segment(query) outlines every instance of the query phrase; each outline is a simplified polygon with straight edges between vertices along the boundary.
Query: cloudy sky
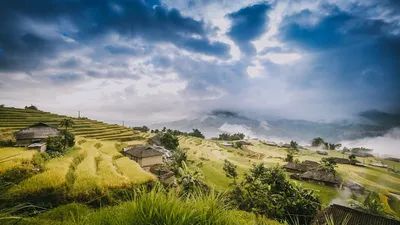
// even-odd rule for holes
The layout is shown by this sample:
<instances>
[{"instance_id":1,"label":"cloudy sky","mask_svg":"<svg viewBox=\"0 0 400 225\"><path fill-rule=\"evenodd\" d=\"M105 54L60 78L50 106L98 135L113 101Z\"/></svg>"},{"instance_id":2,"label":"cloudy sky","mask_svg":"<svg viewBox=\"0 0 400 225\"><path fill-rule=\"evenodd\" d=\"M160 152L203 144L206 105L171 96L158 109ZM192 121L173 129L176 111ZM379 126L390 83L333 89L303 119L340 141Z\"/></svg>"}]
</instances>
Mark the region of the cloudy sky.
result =
<instances>
[{"instance_id":1,"label":"cloudy sky","mask_svg":"<svg viewBox=\"0 0 400 225\"><path fill-rule=\"evenodd\" d=\"M18 107L33 104L42 109L63 114L74 115L79 109L83 116L110 121L129 121L134 124L168 121L188 117L215 109L227 109L294 119L329 120L347 117L364 110L377 109L392 112L400 111L400 0L288 0L272 1L232 0L77 0L13 0L0 2L0 103Z\"/></svg>"}]
</instances>

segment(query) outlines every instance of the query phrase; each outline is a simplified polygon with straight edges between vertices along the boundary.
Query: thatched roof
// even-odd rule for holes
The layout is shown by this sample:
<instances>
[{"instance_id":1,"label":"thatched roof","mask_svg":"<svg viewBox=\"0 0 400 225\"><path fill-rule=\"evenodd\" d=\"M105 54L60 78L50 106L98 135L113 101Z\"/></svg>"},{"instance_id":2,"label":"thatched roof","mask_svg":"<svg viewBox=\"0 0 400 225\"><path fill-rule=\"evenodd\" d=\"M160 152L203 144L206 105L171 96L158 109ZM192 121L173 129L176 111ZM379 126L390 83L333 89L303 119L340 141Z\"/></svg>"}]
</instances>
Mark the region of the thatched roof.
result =
<instances>
[{"instance_id":1,"label":"thatched roof","mask_svg":"<svg viewBox=\"0 0 400 225\"><path fill-rule=\"evenodd\" d=\"M151 145L155 145L159 146L163 145L161 143L161 139L163 135L163 133L159 132L161 133L158 133L154 136L148 139L148 141Z\"/></svg>"},{"instance_id":2,"label":"thatched roof","mask_svg":"<svg viewBox=\"0 0 400 225\"><path fill-rule=\"evenodd\" d=\"M319 163L313 161L307 160L306 160L301 163L290 162L282 167L289 171L293 171L304 172L315 169L316 168L319 166Z\"/></svg>"},{"instance_id":3,"label":"thatched roof","mask_svg":"<svg viewBox=\"0 0 400 225\"><path fill-rule=\"evenodd\" d=\"M344 220L348 217L349 219L347 225L387 225L400 225L400 222L395 220L390 219L377 215L372 214L358 210L343 206L334 204L319 213L315 218L313 224L316 225L323 225L327 224L326 217L332 217L335 224L342 224Z\"/></svg>"},{"instance_id":4,"label":"thatched roof","mask_svg":"<svg viewBox=\"0 0 400 225\"><path fill-rule=\"evenodd\" d=\"M14 133L15 136L17 140L30 139L42 139L47 138L53 136L57 136L61 133L60 132L57 128L53 127L41 122L38 123L33 125L27 128L21 129L21 130Z\"/></svg>"},{"instance_id":5,"label":"thatched roof","mask_svg":"<svg viewBox=\"0 0 400 225\"><path fill-rule=\"evenodd\" d=\"M160 156L164 154L164 153L157 149L159 148L152 146L145 146L137 145L139 146L134 146L128 149L126 149L124 153L138 158L143 158L155 156Z\"/></svg>"},{"instance_id":6,"label":"thatched roof","mask_svg":"<svg viewBox=\"0 0 400 225\"><path fill-rule=\"evenodd\" d=\"M304 173L301 175L301 179L306 180L313 180L315 181L327 183L339 185L343 182L342 181L341 177L337 174L333 172L327 172L323 170L311 170L313 171L308 171Z\"/></svg>"}]
</instances>

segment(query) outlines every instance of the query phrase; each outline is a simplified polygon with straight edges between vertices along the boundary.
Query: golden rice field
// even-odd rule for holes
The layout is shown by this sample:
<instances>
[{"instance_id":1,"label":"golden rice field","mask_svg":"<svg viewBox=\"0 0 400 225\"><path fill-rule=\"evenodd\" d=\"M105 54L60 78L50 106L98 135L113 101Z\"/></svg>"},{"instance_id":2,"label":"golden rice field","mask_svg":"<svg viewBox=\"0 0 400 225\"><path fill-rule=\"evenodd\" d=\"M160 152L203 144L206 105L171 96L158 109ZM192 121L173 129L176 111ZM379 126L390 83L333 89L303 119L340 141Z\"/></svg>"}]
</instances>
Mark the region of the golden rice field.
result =
<instances>
[{"instance_id":1,"label":"golden rice field","mask_svg":"<svg viewBox=\"0 0 400 225\"><path fill-rule=\"evenodd\" d=\"M102 192L109 188L122 188L134 184L139 184L155 180L155 177L149 173L144 171L137 163L123 156L118 152L116 147L120 145L117 141L100 141L101 147L97 149L95 146L100 140L87 139L78 136L76 139L76 147L69 153L62 157L52 159L45 164L45 170L19 183L8 190L9 197L21 197L33 195L50 190L55 190L61 187L65 186L67 189L66 193L71 197L80 196L87 196L94 192ZM32 150L27 150L23 148L0 148L0 158L11 157L12 161L8 161L4 163L0 163L0 174L10 169L21 167L23 162L33 168L32 161L32 157L38 151ZM73 165L74 158L80 156L83 158L77 165ZM66 179L70 174L73 179Z\"/></svg>"},{"instance_id":2,"label":"golden rice field","mask_svg":"<svg viewBox=\"0 0 400 225\"><path fill-rule=\"evenodd\" d=\"M30 162L33 156L37 151L33 150L27 150L19 148L0 148L0 162L1 160L0 167L0 174L5 171L10 169L19 167L22 166L25 162L25 164Z\"/></svg>"}]
</instances>

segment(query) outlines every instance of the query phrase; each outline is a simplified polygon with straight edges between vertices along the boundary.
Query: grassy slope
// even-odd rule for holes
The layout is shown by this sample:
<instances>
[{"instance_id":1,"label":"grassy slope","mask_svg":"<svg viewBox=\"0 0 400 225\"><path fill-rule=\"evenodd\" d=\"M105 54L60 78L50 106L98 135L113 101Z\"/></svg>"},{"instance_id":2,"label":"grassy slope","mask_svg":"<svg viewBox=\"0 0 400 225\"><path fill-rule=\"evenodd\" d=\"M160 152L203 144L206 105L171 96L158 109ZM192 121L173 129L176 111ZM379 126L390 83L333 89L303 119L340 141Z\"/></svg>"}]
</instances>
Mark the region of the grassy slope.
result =
<instances>
[{"instance_id":1,"label":"grassy slope","mask_svg":"<svg viewBox=\"0 0 400 225\"><path fill-rule=\"evenodd\" d=\"M12 138L13 132L39 122L43 122L50 125L58 126L61 120L68 117L37 110L32 110L4 107L0 109L0 139L3 140ZM121 140L126 141L146 138L149 135L138 132L134 132L132 129L114 124L107 124L99 121L86 119L71 118L76 123L71 130L75 135L79 135L87 138L103 140Z\"/></svg>"},{"instance_id":2,"label":"grassy slope","mask_svg":"<svg viewBox=\"0 0 400 225\"><path fill-rule=\"evenodd\" d=\"M247 171L253 163L263 163L269 166L273 166L277 164L283 165L286 163L282 160L286 157L287 151L282 148L268 146L254 140L252 146L246 146L245 150L240 150L228 147L222 146L219 141L203 140L191 137L180 137L180 145L189 149L189 157L203 174L207 182L217 188L224 190L228 188L231 181L226 177L222 169L224 160L227 159L237 165L239 174L242 174ZM400 179L395 174L391 173L384 169L372 167L358 167L347 165L339 165L337 170L344 179L350 179L362 184L369 190L373 190L378 192L383 196L387 196L389 192L398 193L400 190ZM333 188L301 181L292 181L303 186L317 191L324 206L327 206L332 200L342 196L338 189ZM312 151L301 151L295 156L301 160L310 160L317 161L321 160L324 156L319 155ZM329 151L329 157L345 157L338 151ZM255 152L263 154L264 158L261 160L254 157ZM377 159L371 158L365 158L366 163ZM388 202L394 205L396 200ZM395 166L400 168L400 162Z\"/></svg>"}]
</instances>

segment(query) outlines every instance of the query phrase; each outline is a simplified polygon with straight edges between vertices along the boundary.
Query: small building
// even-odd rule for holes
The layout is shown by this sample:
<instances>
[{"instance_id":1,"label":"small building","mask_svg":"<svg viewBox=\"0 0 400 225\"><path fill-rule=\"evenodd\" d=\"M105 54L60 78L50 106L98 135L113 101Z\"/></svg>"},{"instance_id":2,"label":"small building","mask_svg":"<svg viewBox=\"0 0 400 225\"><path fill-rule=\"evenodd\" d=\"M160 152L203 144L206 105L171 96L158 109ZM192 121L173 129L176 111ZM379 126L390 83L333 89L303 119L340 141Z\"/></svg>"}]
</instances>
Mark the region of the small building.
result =
<instances>
[{"instance_id":1,"label":"small building","mask_svg":"<svg viewBox=\"0 0 400 225\"><path fill-rule=\"evenodd\" d=\"M274 142L270 141L265 142L266 145L271 146L278 146L278 144Z\"/></svg>"},{"instance_id":2,"label":"small building","mask_svg":"<svg viewBox=\"0 0 400 225\"><path fill-rule=\"evenodd\" d=\"M351 163L349 159L343 158L333 157L335 158L333 158L336 163L339 164L351 164Z\"/></svg>"},{"instance_id":3,"label":"small building","mask_svg":"<svg viewBox=\"0 0 400 225\"><path fill-rule=\"evenodd\" d=\"M318 149L317 154L322 155L328 155L328 152L327 151L323 151L319 150Z\"/></svg>"},{"instance_id":4,"label":"small building","mask_svg":"<svg viewBox=\"0 0 400 225\"><path fill-rule=\"evenodd\" d=\"M333 204L317 214L312 223L314 225L321 225L332 224L328 223L327 219L332 219L333 224L361 225L400 225L400 222L395 220L372 214L359 210L339 205ZM347 223L343 222L347 220Z\"/></svg>"},{"instance_id":5,"label":"small building","mask_svg":"<svg viewBox=\"0 0 400 225\"><path fill-rule=\"evenodd\" d=\"M137 162L141 167L145 168L149 168L154 165L163 164L163 157L164 153L159 150L157 146L148 146L136 145L138 146L133 146L127 147L123 149L123 154L127 157Z\"/></svg>"},{"instance_id":6,"label":"small building","mask_svg":"<svg viewBox=\"0 0 400 225\"><path fill-rule=\"evenodd\" d=\"M384 168L388 168L388 165L380 163L381 162L377 162L375 163L371 163L370 165L372 166Z\"/></svg>"},{"instance_id":7,"label":"small building","mask_svg":"<svg viewBox=\"0 0 400 225\"><path fill-rule=\"evenodd\" d=\"M60 131L56 128L41 122L38 123L31 126L20 130L14 133L14 135L16 139L16 145L21 147L23 146L25 147L34 143L44 143L48 137L56 136L60 135Z\"/></svg>"},{"instance_id":8,"label":"small building","mask_svg":"<svg viewBox=\"0 0 400 225\"><path fill-rule=\"evenodd\" d=\"M329 186L339 188L342 182L342 181L341 177L337 174L333 172L327 172L323 170L311 170L313 171L308 171L304 173L300 176L301 180L307 181L313 183Z\"/></svg>"},{"instance_id":9,"label":"small building","mask_svg":"<svg viewBox=\"0 0 400 225\"><path fill-rule=\"evenodd\" d=\"M40 151L38 152L45 152L47 148L47 147L46 143L41 142L39 143L34 143L27 146L28 149L35 149Z\"/></svg>"},{"instance_id":10,"label":"small building","mask_svg":"<svg viewBox=\"0 0 400 225\"><path fill-rule=\"evenodd\" d=\"M389 157L385 159L387 159L387 160L395 162L400 162L400 158L393 157Z\"/></svg>"},{"instance_id":11,"label":"small building","mask_svg":"<svg viewBox=\"0 0 400 225\"><path fill-rule=\"evenodd\" d=\"M289 172L292 172L296 173L300 172L304 172L315 169L319 166L319 163L314 161L306 160L300 163L290 162L283 166L284 169Z\"/></svg>"}]
</instances>

